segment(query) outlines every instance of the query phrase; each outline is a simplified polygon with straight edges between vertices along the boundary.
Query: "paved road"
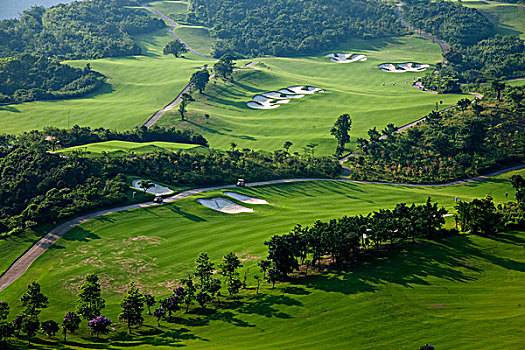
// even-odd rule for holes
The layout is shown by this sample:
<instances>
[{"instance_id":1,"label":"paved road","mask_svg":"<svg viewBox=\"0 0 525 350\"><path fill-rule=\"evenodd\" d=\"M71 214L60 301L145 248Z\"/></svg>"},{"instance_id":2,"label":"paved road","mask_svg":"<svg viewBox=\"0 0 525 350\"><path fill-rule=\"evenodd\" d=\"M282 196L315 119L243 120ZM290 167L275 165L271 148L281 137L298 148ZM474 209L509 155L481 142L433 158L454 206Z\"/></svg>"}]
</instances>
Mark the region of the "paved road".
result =
<instances>
[{"instance_id":1,"label":"paved road","mask_svg":"<svg viewBox=\"0 0 525 350\"><path fill-rule=\"evenodd\" d=\"M68 221L58 226L52 230L45 236L39 240L27 251L14 262L11 266L0 278L0 291L6 288L25 272L36 259L65 234L78 225L89 220L106 215L118 212L161 205L174 202L181 199L203 192L213 190L235 188L235 185L225 185L187 190L165 199L163 204L157 204L150 202L130 205L109 209L102 210L94 213L83 215ZM462 180L441 184L412 184L390 183L359 181L344 179L301 178L285 179L257 182L247 184L248 187L297 182L310 181L334 181L354 183L379 184L384 185L422 187L437 187L461 184L499 175L509 171L525 168L525 164L521 164L516 166L484 175Z\"/></svg>"},{"instance_id":2,"label":"paved road","mask_svg":"<svg viewBox=\"0 0 525 350\"><path fill-rule=\"evenodd\" d=\"M185 46L188 50L189 51L198 56L202 58L216 61L217 59L202 54L198 52L192 48L179 37L174 33L175 28L180 25L179 24L170 18L159 11L149 6L146 4L141 5L148 10L152 11L153 12L158 16L165 20L167 22L172 26L169 30L170 35Z\"/></svg>"},{"instance_id":3,"label":"paved road","mask_svg":"<svg viewBox=\"0 0 525 350\"><path fill-rule=\"evenodd\" d=\"M441 49L443 54L449 50L450 48L448 44L438 39L432 35L428 33L426 33L419 29L416 29L411 25L403 18L402 11L402 6L404 5L402 2L400 3L395 4L396 8L396 14L403 26L404 26L408 29L417 33L418 34L431 40L439 45ZM444 56L443 58L443 62L445 63L447 62Z\"/></svg>"},{"instance_id":4,"label":"paved road","mask_svg":"<svg viewBox=\"0 0 525 350\"><path fill-rule=\"evenodd\" d=\"M499 2L495 1L481 0L483 2L489 4L500 5L515 6L520 7L525 10L525 5L522 4L512 3Z\"/></svg>"}]
</instances>

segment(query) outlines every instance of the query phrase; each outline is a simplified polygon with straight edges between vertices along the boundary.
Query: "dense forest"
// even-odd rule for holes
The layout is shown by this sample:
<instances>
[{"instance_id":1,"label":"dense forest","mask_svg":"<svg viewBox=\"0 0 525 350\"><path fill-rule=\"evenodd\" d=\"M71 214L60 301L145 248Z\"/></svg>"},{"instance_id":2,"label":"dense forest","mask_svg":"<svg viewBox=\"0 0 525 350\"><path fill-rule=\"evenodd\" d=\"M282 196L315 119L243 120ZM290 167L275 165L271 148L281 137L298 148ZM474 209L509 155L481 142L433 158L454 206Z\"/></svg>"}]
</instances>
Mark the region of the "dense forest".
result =
<instances>
[{"instance_id":1,"label":"dense forest","mask_svg":"<svg viewBox=\"0 0 525 350\"><path fill-rule=\"evenodd\" d=\"M84 69L74 68L65 64L60 64L58 60L45 57L41 55L22 54L20 56L8 58L0 58L0 104L6 104L16 102L22 102L47 99L59 99L80 96L95 90L103 84L105 78L99 73L91 70L88 64Z\"/></svg>"},{"instance_id":2,"label":"dense forest","mask_svg":"<svg viewBox=\"0 0 525 350\"><path fill-rule=\"evenodd\" d=\"M248 0L244 1L226 0L191 0L191 6L187 21L194 23L200 23L212 28L212 34L219 39L214 53L218 57L227 52L243 55L254 56L265 54L281 56L310 53L331 48L350 38L370 38L395 35L404 31L397 22L394 12L390 7L379 1L349 0Z\"/></svg>"},{"instance_id":3,"label":"dense forest","mask_svg":"<svg viewBox=\"0 0 525 350\"><path fill-rule=\"evenodd\" d=\"M431 183L444 182L478 175L493 169L515 162L523 162L525 158L525 107L523 103L525 96L525 87L515 87L504 90L500 100L486 98L473 104L467 99L459 100L459 107L439 113L434 111L430 113L425 121L401 133L393 133L394 127L383 130L384 138L375 128L368 131L369 139L358 139L359 149L354 158L349 161L353 179L422 183ZM494 83L501 93L504 85L500 83Z\"/></svg>"},{"instance_id":4,"label":"dense forest","mask_svg":"<svg viewBox=\"0 0 525 350\"><path fill-rule=\"evenodd\" d=\"M406 18L414 27L432 34L450 44L451 48L444 54L449 64L439 67L442 76L447 76L457 79L459 83L472 83L478 81L485 81L496 78L512 78L524 76L525 58L525 42L518 37L495 35L495 29L491 22L480 12L476 9L464 7L459 3L439 0L432 2L421 0L408 0L403 8ZM426 87L431 89L436 86L428 84L433 80L428 78ZM440 92L454 92L454 89L444 89Z\"/></svg>"},{"instance_id":5,"label":"dense forest","mask_svg":"<svg viewBox=\"0 0 525 350\"><path fill-rule=\"evenodd\" d=\"M137 34L151 32L165 27L164 21L152 17L144 10L129 7L139 5L139 1L129 0L92 0L90 1L76 1L69 4L63 4L47 9L43 7L34 7L25 11L20 19L13 19L0 21L0 57L8 57L23 53L31 53L70 59L83 58L99 58L141 54L141 49L131 36Z\"/></svg>"},{"instance_id":6,"label":"dense forest","mask_svg":"<svg viewBox=\"0 0 525 350\"><path fill-rule=\"evenodd\" d=\"M109 157L86 158L76 154L65 157L49 152L60 136L66 145L75 145L81 140L96 139L105 134L105 130L96 130L93 139L85 136L86 129L79 129L72 133L55 129L48 129L56 138L50 137L43 132L32 132L17 136L0 136L0 233L14 233L37 225L67 218L89 210L125 202L129 190L125 175L134 175L174 185L186 185L199 186L231 183L242 175L250 181L297 177L332 177L340 174L340 165L336 160L329 158L316 158L310 155L306 156L293 155L284 150L278 150L273 153L258 152L247 149L239 150L233 149L225 153L215 152L204 155L179 152L138 155L131 154ZM130 140L156 141L168 139L168 134L173 132L172 139L179 139L184 132L156 129L150 133L141 129L115 136Z\"/></svg>"}]
</instances>

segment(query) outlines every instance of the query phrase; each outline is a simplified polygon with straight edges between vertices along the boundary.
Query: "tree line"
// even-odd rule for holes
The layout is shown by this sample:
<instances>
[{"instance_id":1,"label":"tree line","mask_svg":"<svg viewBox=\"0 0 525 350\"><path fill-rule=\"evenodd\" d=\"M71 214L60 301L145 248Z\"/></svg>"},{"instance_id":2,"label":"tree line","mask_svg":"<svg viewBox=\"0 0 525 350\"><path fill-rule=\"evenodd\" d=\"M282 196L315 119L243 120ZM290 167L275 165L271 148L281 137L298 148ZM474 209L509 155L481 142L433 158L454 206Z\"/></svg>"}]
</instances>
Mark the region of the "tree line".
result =
<instances>
[{"instance_id":1,"label":"tree line","mask_svg":"<svg viewBox=\"0 0 525 350\"><path fill-rule=\"evenodd\" d=\"M47 9L43 7L33 7L24 11L20 19L12 19L0 21L0 57L9 57L24 53L32 53L47 56L55 56L68 59L89 59L107 57L114 57L141 54L142 50L138 44L133 40L132 35L147 33L164 28L165 24L162 20L155 18L143 9L132 8L140 5L140 1L128 0L93 0L89 1L75 1L68 4L61 4Z\"/></svg>"},{"instance_id":2,"label":"tree line","mask_svg":"<svg viewBox=\"0 0 525 350\"><path fill-rule=\"evenodd\" d=\"M191 23L203 24L211 28L211 34L219 40L214 47L216 58L228 52L242 56L255 56L267 54L277 56L284 56L300 54L308 54L336 47L342 41L352 38L365 39L396 35L405 31L397 22L394 13L390 7L379 1L347 0L254 0L241 2L232 0L191 0L187 21Z\"/></svg>"},{"instance_id":3,"label":"tree line","mask_svg":"<svg viewBox=\"0 0 525 350\"><path fill-rule=\"evenodd\" d=\"M226 152L213 151L208 154L196 154L180 151L168 153L106 155L94 158L86 157L80 152L65 156L48 152L59 140L65 145L74 145L83 141L102 141L110 132L104 129L94 130L94 136L89 135L90 128L75 128L71 131L50 128L45 131L34 131L17 136L0 136L0 234L7 235L18 233L45 223L53 223L79 214L86 211L127 202L130 191L126 175L132 175L174 185L194 186L215 185L231 183L243 175L248 181L255 181L297 177L334 177L340 173L340 164L332 158L309 155L290 154L285 148L272 153L234 148ZM163 141L176 139L180 134L175 130L154 129L140 129L113 135L131 141Z\"/></svg>"},{"instance_id":4,"label":"tree line","mask_svg":"<svg viewBox=\"0 0 525 350\"><path fill-rule=\"evenodd\" d=\"M432 111L423 122L401 133L396 133L397 128L392 124L380 132L375 128L368 130L368 139L357 138L358 148L353 157L349 159L348 164L352 171L351 178L358 180L398 182L427 183L445 182L478 175L513 162L523 162L525 158L525 150L523 146L525 142L525 107L523 103L525 95L525 87L506 87L502 82L494 82L492 88L494 97L485 96L483 100L477 100L473 103L468 99L462 99L458 102L459 106L446 111ZM500 95L500 101L496 98Z\"/></svg>"},{"instance_id":5,"label":"tree line","mask_svg":"<svg viewBox=\"0 0 525 350\"><path fill-rule=\"evenodd\" d=\"M91 92L99 88L104 82L104 76L101 74L92 70L88 63L84 69L75 68L66 64L62 64L56 59L48 58L42 55L22 54L18 56L7 58L0 58L0 104L7 104L40 100L61 99L81 96Z\"/></svg>"}]
</instances>

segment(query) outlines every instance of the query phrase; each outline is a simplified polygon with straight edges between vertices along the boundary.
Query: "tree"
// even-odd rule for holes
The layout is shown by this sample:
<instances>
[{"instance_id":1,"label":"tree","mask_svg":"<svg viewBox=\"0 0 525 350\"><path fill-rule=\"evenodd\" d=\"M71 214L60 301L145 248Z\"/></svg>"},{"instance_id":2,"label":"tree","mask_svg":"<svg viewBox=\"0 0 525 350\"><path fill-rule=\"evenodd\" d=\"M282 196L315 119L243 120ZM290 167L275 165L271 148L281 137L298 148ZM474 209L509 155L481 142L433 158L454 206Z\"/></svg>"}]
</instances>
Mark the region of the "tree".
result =
<instances>
[{"instance_id":1,"label":"tree","mask_svg":"<svg viewBox=\"0 0 525 350\"><path fill-rule=\"evenodd\" d=\"M67 332L73 333L78 329L81 322L81 319L76 313L72 312L67 312L64 316L64 318L62 324L63 331L64 335L64 342L66 342L67 334Z\"/></svg>"},{"instance_id":2,"label":"tree","mask_svg":"<svg viewBox=\"0 0 525 350\"><path fill-rule=\"evenodd\" d=\"M213 68L216 75L224 79L232 78L232 74L234 70L235 63L232 61L236 58L229 54L225 54L214 64L214 68Z\"/></svg>"},{"instance_id":3,"label":"tree","mask_svg":"<svg viewBox=\"0 0 525 350\"><path fill-rule=\"evenodd\" d=\"M155 186L155 184L149 181L145 180L142 180L138 182L138 186L143 190L144 194L145 195L148 189L149 189Z\"/></svg>"},{"instance_id":4,"label":"tree","mask_svg":"<svg viewBox=\"0 0 525 350\"><path fill-rule=\"evenodd\" d=\"M14 334L14 330L15 330L14 326L12 323L2 322L0 324L0 340L4 340L9 337L10 337Z\"/></svg>"},{"instance_id":5,"label":"tree","mask_svg":"<svg viewBox=\"0 0 525 350\"><path fill-rule=\"evenodd\" d=\"M497 101L500 101L501 95L501 91L505 89L506 86L505 83L504 83L499 80L494 80L492 81L491 82L491 87L497 94Z\"/></svg>"},{"instance_id":6,"label":"tree","mask_svg":"<svg viewBox=\"0 0 525 350\"><path fill-rule=\"evenodd\" d=\"M145 304L147 306L148 310L148 315L151 315L151 307L155 305L155 297L150 294L145 294L143 295Z\"/></svg>"},{"instance_id":7,"label":"tree","mask_svg":"<svg viewBox=\"0 0 525 350\"><path fill-rule=\"evenodd\" d=\"M98 340L99 334L105 334L109 332L109 327L112 323L112 320L104 316L98 316L88 322L88 326L91 330L93 334L94 332Z\"/></svg>"},{"instance_id":8,"label":"tree","mask_svg":"<svg viewBox=\"0 0 525 350\"><path fill-rule=\"evenodd\" d=\"M54 336L59 330L60 329L58 323L52 320L48 320L41 323L41 327L42 331L48 335L48 337Z\"/></svg>"},{"instance_id":9,"label":"tree","mask_svg":"<svg viewBox=\"0 0 525 350\"><path fill-rule=\"evenodd\" d=\"M192 75L190 79L190 84L194 87L198 89L200 94L202 94L205 89L206 86L209 81L210 75L207 69L205 68L203 69L198 71L192 74Z\"/></svg>"},{"instance_id":10,"label":"tree","mask_svg":"<svg viewBox=\"0 0 525 350\"><path fill-rule=\"evenodd\" d=\"M196 287L192 279L190 274L188 274L188 279L186 279L182 280L182 281L185 286L185 295L183 301L186 306L186 313L188 312L189 308L193 301L195 297L196 289Z\"/></svg>"},{"instance_id":11,"label":"tree","mask_svg":"<svg viewBox=\"0 0 525 350\"><path fill-rule=\"evenodd\" d=\"M289 141L286 141L283 146L283 147L287 153L288 152L289 152L290 147L294 144L293 143Z\"/></svg>"},{"instance_id":12,"label":"tree","mask_svg":"<svg viewBox=\"0 0 525 350\"><path fill-rule=\"evenodd\" d=\"M187 93L183 93L181 96L181 101L180 101L178 110L181 116L181 120L184 120L186 111L186 107L188 106L190 102L195 101L191 95Z\"/></svg>"},{"instance_id":13,"label":"tree","mask_svg":"<svg viewBox=\"0 0 525 350\"><path fill-rule=\"evenodd\" d=\"M514 175L510 177L510 180L512 185L516 191L515 197L516 196L517 203L521 203L524 201L525 197L525 179L520 175Z\"/></svg>"},{"instance_id":14,"label":"tree","mask_svg":"<svg viewBox=\"0 0 525 350\"><path fill-rule=\"evenodd\" d=\"M132 326L140 326L144 320L142 314L144 310L144 298L136 286L136 282L132 281L126 295L120 304L122 312L119 316L119 318L127 323L128 330L131 335L132 330Z\"/></svg>"},{"instance_id":15,"label":"tree","mask_svg":"<svg viewBox=\"0 0 525 350\"><path fill-rule=\"evenodd\" d=\"M202 289L197 293L196 298L196 299L200 306L202 311L204 309L206 304L212 300L212 298L208 292L204 289Z\"/></svg>"},{"instance_id":16,"label":"tree","mask_svg":"<svg viewBox=\"0 0 525 350\"><path fill-rule=\"evenodd\" d=\"M13 321L12 323L15 331L17 335L18 335L21 330L23 321L24 320L24 316L22 315L17 315Z\"/></svg>"},{"instance_id":17,"label":"tree","mask_svg":"<svg viewBox=\"0 0 525 350\"><path fill-rule=\"evenodd\" d=\"M166 313L166 310L162 307L158 308L155 308L153 313L154 317L158 318L157 319L157 323L159 327L160 325L160 319L164 317Z\"/></svg>"},{"instance_id":18,"label":"tree","mask_svg":"<svg viewBox=\"0 0 525 350\"><path fill-rule=\"evenodd\" d=\"M471 101L467 98L463 98L458 101L457 104L460 108L463 113L467 107L471 104Z\"/></svg>"},{"instance_id":19,"label":"tree","mask_svg":"<svg viewBox=\"0 0 525 350\"><path fill-rule=\"evenodd\" d=\"M166 45L163 50L163 54L166 55L172 54L176 57L178 57L187 52L188 50L185 45L177 40L173 40Z\"/></svg>"},{"instance_id":20,"label":"tree","mask_svg":"<svg viewBox=\"0 0 525 350\"><path fill-rule=\"evenodd\" d=\"M33 316L38 316L42 308L47 308L48 298L43 295L41 291L40 286L36 281L33 281L28 285L26 293L20 298L21 303L24 308L24 315Z\"/></svg>"},{"instance_id":21,"label":"tree","mask_svg":"<svg viewBox=\"0 0 525 350\"><path fill-rule=\"evenodd\" d=\"M226 283L228 287L229 294L232 295L237 294L243 284L239 278L239 274L237 270L243 265L233 251L224 255L223 260L220 266L221 270L221 274L226 277Z\"/></svg>"},{"instance_id":22,"label":"tree","mask_svg":"<svg viewBox=\"0 0 525 350\"><path fill-rule=\"evenodd\" d=\"M275 287L275 282L277 281L278 277L278 272L276 268L275 267L273 262L269 260L261 260L258 264L259 267L261 271L264 275L266 280L271 283L272 283L272 289L276 288Z\"/></svg>"},{"instance_id":23,"label":"tree","mask_svg":"<svg viewBox=\"0 0 525 350\"><path fill-rule=\"evenodd\" d=\"M263 279L262 279L260 275L256 274L254 277L254 278L256 281L257 285L256 290L256 294L258 294L259 290L261 284Z\"/></svg>"},{"instance_id":24,"label":"tree","mask_svg":"<svg viewBox=\"0 0 525 350\"><path fill-rule=\"evenodd\" d=\"M214 265L210 260L206 253L200 253L195 262L195 271L194 273L195 277L199 279L200 285L199 283L200 288L205 287L208 283L213 273Z\"/></svg>"},{"instance_id":25,"label":"tree","mask_svg":"<svg viewBox=\"0 0 525 350\"><path fill-rule=\"evenodd\" d=\"M2 322L6 321L9 314L9 305L8 303L4 301L0 301L0 322Z\"/></svg>"},{"instance_id":26,"label":"tree","mask_svg":"<svg viewBox=\"0 0 525 350\"><path fill-rule=\"evenodd\" d=\"M21 330L25 333L26 333L28 339L28 343L31 344L31 339L35 336L37 332L40 327L40 323L37 315L24 315L22 321L21 326Z\"/></svg>"},{"instance_id":27,"label":"tree","mask_svg":"<svg viewBox=\"0 0 525 350\"><path fill-rule=\"evenodd\" d=\"M94 274L89 274L84 278L84 282L79 288L79 292L76 297L78 297L77 302L78 303L77 308L78 314L82 316L85 320L91 320L95 318L101 314L101 310L105 307L105 301L101 295L101 289L98 276Z\"/></svg>"},{"instance_id":28,"label":"tree","mask_svg":"<svg viewBox=\"0 0 525 350\"><path fill-rule=\"evenodd\" d=\"M331 130L331 134L336 138L337 142L337 147L336 154L339 156L344 152L345 146L350 140L349 132L351 128L352 123L351 118L349 114L341 114L338 118L334 124L333 128Z\"/></svg>"}]
</instances>

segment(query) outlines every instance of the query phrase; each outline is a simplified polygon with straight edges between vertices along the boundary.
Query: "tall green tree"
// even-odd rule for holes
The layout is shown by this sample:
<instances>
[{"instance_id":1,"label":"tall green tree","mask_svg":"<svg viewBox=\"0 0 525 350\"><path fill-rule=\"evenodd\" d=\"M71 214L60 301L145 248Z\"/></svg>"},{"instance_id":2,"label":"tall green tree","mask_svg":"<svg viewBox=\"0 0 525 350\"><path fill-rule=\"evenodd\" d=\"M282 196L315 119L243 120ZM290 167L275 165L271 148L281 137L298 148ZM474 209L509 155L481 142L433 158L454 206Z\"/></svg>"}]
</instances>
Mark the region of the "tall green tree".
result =
<instances>
[{"instance_id":1,"label":"tall green tree","mask_svg":"<svg viewBox=\"0 0 525 350\"><path fill-rule=\"evenodd\" d=\"M22 306L24 309L24 315L32 316L36 316L40 313L42 308L47 308L48 303L48 299L41 291L41 287L36 281L32 281L28 286L26 291L20 299Z\"/></svg>"},{"instance_id":2,"label":"tall green tree","mask_svg":"<svg viewBox=\"0 0 525 350\"><path fill-rule=\"evenodd\" d=\"M243 266L241 262L235 253L231 252L224 255L222 263L220 265L221 270L221 274L226 278L226 283L228 287L229 294L232 295L237 294L240 289L242 285L239 275L238 269Z\"/></svg>"},{"instance_id":3,"label":"tall green tree","mask_svg":"<svg viewBox=\"0 0 525 350\"><path fill-rule=\"evenodd\" d=\"M41 323L41 328L43 332L47 334L49 338L52 336L53 336L60 330L59 326L57 322L52 320L48 320Z\"/></svg>"},{"instance_id":4,"label":"tall green tree","mask_svg":"<svg viewBox=\"0 0 525 350\"><path fill-rule=\"evenodd\" d=\"M496 92L497 96L497 101L500 101L501 97L501 91L503 91L504 90L506 86L505 83L504 83L499 80L494 80L492 81L491 82L491 88Z\"/></svg>"},{"instance_id":5,"label":"tall green tree","mask_svg":"<svg viewBox=\"0 0 525 350\"><path fill-rule=\"evenodd\" d=\"M163 50L163 54L166 55L172 54L176 57L179 57L188 51L188 50L185 45L177 40L173 40L166 45Z\"/></svg>"},{"instance_id":6,"label":"tall green tree","mask_svg":"<svg viewBox=\"0 0 525 350\"><path fill-rule=\"evenodd\" d=\"M202 94L205 89L208 82L209 82L210 74L206 68L203 69L198 71L192 74L191 78L190 79L190 84L194 87L198 89L200 94Z\"/></svg>"},{"instance_id":7,"label":"tall green tree","mask_svg":"<svg viewBox=\"0 0 525 350\"><path fill-rule=\"evenodd\" d=\"M144 298L136 286L136 284L133 280L124 298L121 302L120 305L122 309L122 312L119 316L119 318L127 323L128 330L131 335L133 325L134 326L139 326L143 323L144 319L142 315L144 308Z\"/></svg>"},{"instance_id":8,"label":"tall green tree","mask_svg":"<svg viewBox=\"0 0 525 350\"><path fill-rule=\"evenodd\" d=\"M335 137L337 141L337 145L336 154L339 156L344 152L345 146L350 140L349 132L353 123L349 114L343 114L339 116L331 130L331 134Z\"/></svg>"},{"instance_id":9,"label":"tall green tree","mask_svg":"<svg viewBox=\"0 0 525 350\"><path fill-rule=\"evenodd\" d=\"M229 79L231 80L232 79L232 75L235 67L234 58L233 56L229 54L225 54L215 63L213 68L216 75L216 76L220 77L225 80Z\"/></svg>"},{"instance_id":10,"label":"tall green tree","mask_svg":"<svg viewBox=\"0 0 525 350\"><path fill-rule=\"evenodd\" d=\"M199 286L202 288L206 286L209 282L213 273L214 265L211 261L209 257L206 253L201 252L195 261L194 275L199 281Z\"/></svg>"},{"instance_id":11,"label":"tall green tree","mask_svg":"<svg viewBox=\"0 0 525 350\"><path fill-rule=\"evenodd\" d=\"M77 295L77 310L78 314L88 321L93 319L96 317L101 315L101 311L105 306L105 301L102 296L101 289L98 276L95 274L88 274L84 279L83 284L79 288L79 292Z\"/></svg>"}]
</instances>

